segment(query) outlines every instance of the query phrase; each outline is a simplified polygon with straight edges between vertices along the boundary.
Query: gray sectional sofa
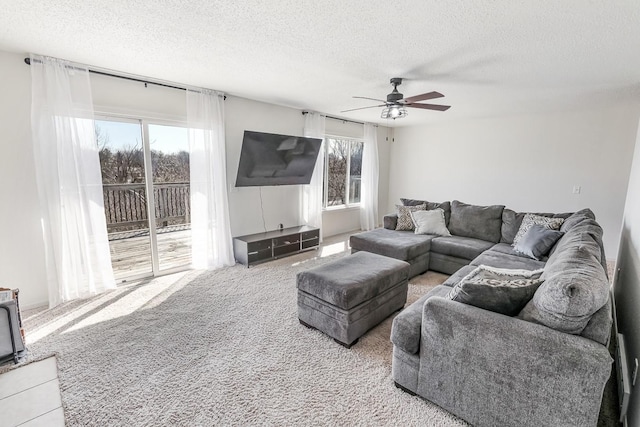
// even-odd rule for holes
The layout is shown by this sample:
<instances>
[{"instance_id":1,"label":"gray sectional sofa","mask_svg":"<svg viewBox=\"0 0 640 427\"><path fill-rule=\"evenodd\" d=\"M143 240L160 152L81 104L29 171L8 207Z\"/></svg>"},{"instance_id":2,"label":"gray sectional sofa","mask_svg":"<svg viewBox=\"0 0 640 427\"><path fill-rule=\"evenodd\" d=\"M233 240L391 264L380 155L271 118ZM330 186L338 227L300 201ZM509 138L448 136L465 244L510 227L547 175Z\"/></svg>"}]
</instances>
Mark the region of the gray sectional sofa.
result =
<instances>
[{"instance_id":1,"label":"gray sectional sofa","mask_svg":"<svg viewBox=\"0 0 640 427\"><path fill-rule=\"evenodd\" d=\"M564 219L560 231L564 233L545 258L535 260L516 252L512 244L525 214L515 212L502 206L476 206L458 202L433 203L402 199L404 205L427 203L427 209L443 209L451 236L418 235L411 231L396 231L396 215L386 215L383 228L350 236L352 252L367 251L406 261L410 264L410 278L430 269L452 275L445 282L405 309L394 319L392 330L393 354L392 375L397 386L431 401L476 426L583 426L596 425L604 387L610 375L612 359L607 348L612 324L612 316L605 256L602 241L602 230L590 209L564 214L541 213L536 215ZM542 270L542 283L518 315L510 316L452 300L449 292L457 283L480 265L507 269Z\"/></svg>"}]
</instances>

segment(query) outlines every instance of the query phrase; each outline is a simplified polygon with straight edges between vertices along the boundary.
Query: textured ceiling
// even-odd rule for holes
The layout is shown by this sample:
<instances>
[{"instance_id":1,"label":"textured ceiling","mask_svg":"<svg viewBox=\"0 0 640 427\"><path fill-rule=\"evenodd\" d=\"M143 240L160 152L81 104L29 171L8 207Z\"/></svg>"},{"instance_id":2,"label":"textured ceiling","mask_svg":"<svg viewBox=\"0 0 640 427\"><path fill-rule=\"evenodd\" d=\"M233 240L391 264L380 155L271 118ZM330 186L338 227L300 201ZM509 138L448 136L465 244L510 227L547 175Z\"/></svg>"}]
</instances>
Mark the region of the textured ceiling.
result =
<instances>
[{"instance_id":1,"label":"textured ceiling","mask_svg":"<svg viewBox=\"0 0 640 427\"><path fill-rule=\"evenodd\" d=\"M439 102L453 106L447 113L412 109L395 125L410 125L441 120L584 107L622 99L640 99L640 0L473 0L408 0L399 2L326 0L213 1L141 0L82 1L78 0L0 0L0 50L43 54L128 73L224 91L229 94L358 120L385 123L378 108L342 114L341 110L371 105L368 101L351 98L356 95L383 99L390 91L389 78L397 76L407 79L399 89L407 96L435 90L446 95Z\"/></svg>"}]
</instances>

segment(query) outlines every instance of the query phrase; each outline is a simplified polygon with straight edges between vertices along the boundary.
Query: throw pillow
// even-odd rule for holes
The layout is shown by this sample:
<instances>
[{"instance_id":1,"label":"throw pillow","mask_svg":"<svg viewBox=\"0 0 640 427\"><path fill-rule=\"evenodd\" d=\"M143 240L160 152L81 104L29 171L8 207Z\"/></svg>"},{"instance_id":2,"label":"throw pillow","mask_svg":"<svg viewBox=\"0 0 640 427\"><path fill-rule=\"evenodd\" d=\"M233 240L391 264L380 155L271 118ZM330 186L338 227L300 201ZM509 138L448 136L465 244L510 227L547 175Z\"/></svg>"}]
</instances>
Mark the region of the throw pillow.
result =
<instances>
[{"instance_id":1,"label":"throw pillow","mask_svg":"<svg viewBox=\"0 0 640 427\"><path fill-rule=\"evenodd\" d=\"M432 234L442 236L451 236L445 224L445 218L443 209L439 209L420 211L410 212L412 218L415 226L415 234Z\"/></svg>"},{"instance_id":2,"label":"throw pillow","mask_svg":"<svg viewBox=\"0 0 640 427\"><path fill-rule=\"evenodd\" d=\"M517 233L521 225L523 219L527 212L516 212L505 207L502 217L501 238L500 243L504 243L513 244L513 240ZM553 218L561 218L565 219L562 226L563 228L567 222L566 219L573 215L572 213L545 213L529 212L530 214ZM565 229L560 231L566 231Z\"/></svg>"},{"instance_id":3,"label":"throw pillow","mask_svg":"<svg viewBox=\"0 0 640 427\"><path fill-rule=\"evenodd\" d=\"M515 246L528 230L535 224L537 224L552 230L559 230L564 220L563 218L551 218L527 213L524 217L517 233L513 240L512 246L516 247Z\"/></svg>"},{"instance_id":4,"label":"throw pillow","mask_svg":"<svg viewBox=\"0 0 640 427\"><path fill-rule=\"evenodd\" d=\"M409 206L396 205L398 216L396 230L405 231L412 231L415 229L413 221L410 214L413 212L421 210L423 211L426 210L426 204L421 204L423 205Z\"/></svg>"},{"instance_id":5,"label":"throw pillow","mask_svg":"<svg viewBox=\"0 0 640 427\"><path fill-rule=\"evenodd\" d=\"M551 249L555 244L564 234L563 232L549 229L541 225L533 224L514 247L515 252L537 260L540 260L549 253Z\"/></svg>"},{"instance_id":6,"label":"throw pillow","mask_svg":"<svg viewBox=\"0 0 640 427\"><path fill-rule=\"evenodd\" d=\"M518 314L529 301L543 281L540 277L544 270L515 270L495 268L484 265L481 265L458 282L449 293L447 297L452 300L475 306L483 309L511 316Z\"/></svg>"},{"instance_id":7,"label":"throw pillow","mask_svg":"<svg viewBox=\"0 0 640 427\"><path fill-rule=\"evenodd\" d=\"M449 201L441 202L442 203L411 199L401 198L401 203L405 206L414 206L424 204L426 204L426 210L431 210L441 208L439 209L443 209L445 218L445 224L448 226L451 214L451 204Z\"/></svg>"}]
</instances>

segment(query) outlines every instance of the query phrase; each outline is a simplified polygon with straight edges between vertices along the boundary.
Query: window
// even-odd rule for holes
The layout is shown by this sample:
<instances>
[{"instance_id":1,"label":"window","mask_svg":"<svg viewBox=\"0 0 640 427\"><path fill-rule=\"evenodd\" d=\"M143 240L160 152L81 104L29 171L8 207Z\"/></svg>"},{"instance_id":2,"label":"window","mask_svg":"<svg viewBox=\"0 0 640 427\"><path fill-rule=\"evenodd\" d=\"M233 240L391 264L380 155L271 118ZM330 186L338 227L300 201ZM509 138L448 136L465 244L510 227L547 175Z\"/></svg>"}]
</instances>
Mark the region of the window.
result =
<instances>
[{"instance_id":1,"label":"window","mask_svg":"<svg viewBox=\"0 0 640 427\"><path fill-rule=\"evenodd\" d=\"M359 204L361 195L361 179L363 144L361 140L327 136L325 139L326 143L325 174L324 190L323 199L325 208L330 207L342 206L346 207Z\"/></svg>"},{"instance_id":2,"label":"window","mask_svg":"<svg viewBox=\"0 0 640 427\"><path fill-rule=\"evenodd\" d=\"M191 262L189 149L187 128L150 122L138 119L115 119L106 117L95 121L95 130L101 166L105 215L113 269L116 280L120 281L149 276L187 267Z\"/></svg>"}]
</instances>

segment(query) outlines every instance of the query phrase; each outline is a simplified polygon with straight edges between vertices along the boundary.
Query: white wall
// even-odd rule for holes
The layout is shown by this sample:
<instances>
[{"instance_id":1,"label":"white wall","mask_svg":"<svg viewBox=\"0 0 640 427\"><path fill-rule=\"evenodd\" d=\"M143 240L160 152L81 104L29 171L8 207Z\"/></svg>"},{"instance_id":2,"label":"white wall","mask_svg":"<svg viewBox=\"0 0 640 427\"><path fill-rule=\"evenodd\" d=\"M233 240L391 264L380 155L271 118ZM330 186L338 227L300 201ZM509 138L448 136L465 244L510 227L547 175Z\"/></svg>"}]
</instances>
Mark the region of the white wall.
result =
<instances>
[{"instance_id":1,"label":"white wall","mask_svg":"<svg viewBox=\"0 0 640 427\"><path fill-rule=\"evenodd\" d=\"M234 236L276 229L281 222L286 227L295 226L301 223L299 216L299 186L244 187L236 188L235 182L240 155L243 134L245 130L294 135L303 135L304 117L299 110L229 96L225 104L226 116L227 171L232 232ZM339 209L323 211L323 233L324 237L360 229L359 209ZM379 196L382 206L386 206L386 196L388 185L388 142L384 139L388 132L387 128L378 127L378 142L381 166ZM326 133L346 137L363 138L363 125L331 119L326 119Z\"/></svg>"},{"instance_id":2,"label":"white wall","mask_svg":"<svg viewBox=\"0 0 640 427\"><path fill-rule=\"evenodd\" d=\"M2 182L0 214L0 286L17 287L21 288L21 304L25 307L46 304L48 300L43 242L41 238L38 200L30 132L30 70L23 60L26 55L0 52L0 82L2 89L0 100L0 130L2 149L0 160L0 178ZM244 130L249 130L296 135L303 135L304 117L299 110L228 96L225 102L226 124L227 171L232 235L239 235L274 229L281 223L286 227L299 225L299 186L286 186L254 188L234 188ZM183 91L151 85L145 88L144 84L92 74L91 79L96 114L111 116L128 116L186 124L186 103ZM355 210L340 210L325 214L325 236L359 229L359 212ZM387 206L386 194L388 186L388 143L383 139L389 130L379 127L379 146L381 165L380 196L381 206ZM327 119L327 129L341 136L362 136L362 126Z\"/></svg>"},{"instance_id":3,"label":"white wall","mask_svg":"<svg viewBox=\"0 0 640 427\"><path fill-rule=\"evenodd\" d=\"M640 109L636 105L617 105L590 111L511 116L507 117L443 123L425 126L395 129L395 141L391 149L390 172L389 209L403 197L438 201L458 199L464 202L482 205L502 204L517 211L572 212L588 206L594 211L605 232L604 238L605 250L609 259L616 258L625 197ZM581 194L573 194L572 190L576 185L581 187Z\"/></svg>"},{"instance_id":4,"label":"white wall","mask_svg":"<svg viewBox=\"0 0 640 427\"><path fill-rule=\"evenodd\" d=\"M293 135L303 135L304 117L299 110L292 109L235 97L228 97L225 101L227 168L232 235L236 236L258 232L276 229L280 222L286 227L299 225L299 186L244 187L236 188L235 184L244 130ZM262 213L264 211L264 225Z\"/></svg>"},{"instance_id":5,"label":"white wall","mask_svg":"<svg viewBox=\"0 0 640 427\"><path fill-rule=\"evenodd\" d=\"M618 329L625 337L628 365L630 376L633 372L634 366L634 359L640 359L640 130L639 128L627 194L618 258L616 266L618 272L614 284L614 293L616 304L616 314ZM637 381L635 386L632 390L628 415L628 426L634 426L640 425L640 392Z\"/></svg>"},{"instance_id":6,"label":"white wall","mask_svg":"<svg viewBox=\"0 0 640 427\"><path fill-rule=\"evenodd\" d=\"M31 141L30 113L31 99L29 67L23 61L25 55L11 54L0 51L0 142L1 146L0 165L0 239L0 287L19 288L21 292L20 299L22 307L45 304L48 302L48 296L44 258L44 247L41 234L38 197L34 169L35 168Z\"/></svg>"}]
</instances>

